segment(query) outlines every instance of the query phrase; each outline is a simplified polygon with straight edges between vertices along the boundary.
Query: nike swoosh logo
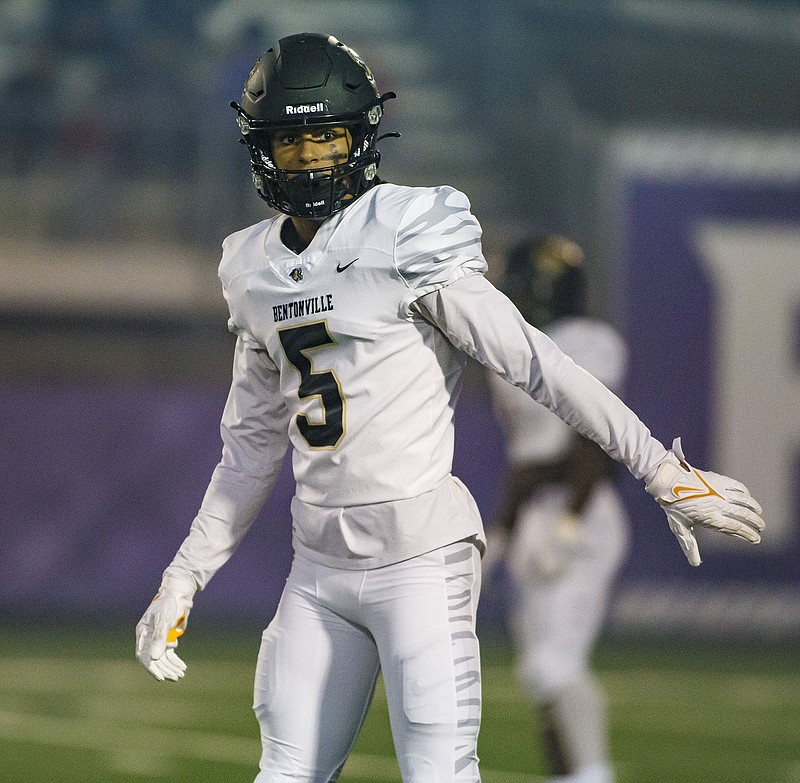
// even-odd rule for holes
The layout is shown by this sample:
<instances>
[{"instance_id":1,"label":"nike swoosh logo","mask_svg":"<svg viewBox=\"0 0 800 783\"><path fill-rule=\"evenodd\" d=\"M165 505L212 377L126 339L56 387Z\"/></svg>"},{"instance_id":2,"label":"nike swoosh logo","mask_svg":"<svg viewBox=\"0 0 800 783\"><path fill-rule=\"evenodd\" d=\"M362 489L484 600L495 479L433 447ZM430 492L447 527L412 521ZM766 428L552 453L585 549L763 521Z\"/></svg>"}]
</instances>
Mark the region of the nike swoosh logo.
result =
<instances>
[{"instance_id":1,"label":"nike swoosh logo","mask_svg":"<svg viewBox=\"0 0 800 783\"><path fill-rule=\"evenodd\" d=\"M337 263L336 271L339 273L343 272L358 260L359 260L359 256L357 258L347 264L343 266Z\"/></svg>"},{"instance_id":2,"label":"nike swoosh logo","mask_svg":"<svg viewBox=\"0 0 800 783\"><path fill-rule=\"evenodd\" d=\"M673 493L678 500L695 499L712 495L713 493L709 492L705 492L696 487L680 486L675 486L673 489Z\"/></svg>"},{"instance_id":3,"label":"nike swoosh logo","mask_svg":"<svg viewBox=\"0 0 800 783\"><path fill-rule=\"evenodd\" d=\"M683 485L677 485L673 487L672 491L676 498L676 501L666 501L665 505L671 505L679 502L683 500L690 500L713 496L722 497L693 469L693 474L702 484L706 491L698 487L694 487Z\"/></svg>"}]
</instances>

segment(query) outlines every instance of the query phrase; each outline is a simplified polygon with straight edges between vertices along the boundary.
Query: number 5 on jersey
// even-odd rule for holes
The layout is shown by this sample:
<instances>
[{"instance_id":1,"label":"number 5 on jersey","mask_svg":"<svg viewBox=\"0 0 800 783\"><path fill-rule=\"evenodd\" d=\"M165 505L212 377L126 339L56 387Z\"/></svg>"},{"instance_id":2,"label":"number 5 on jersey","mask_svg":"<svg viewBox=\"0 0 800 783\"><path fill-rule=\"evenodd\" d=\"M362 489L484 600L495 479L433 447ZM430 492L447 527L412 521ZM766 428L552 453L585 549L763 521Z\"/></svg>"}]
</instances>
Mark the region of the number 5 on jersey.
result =
<instances>
[{"instance_id":1,"label":"number 5 on jersey","mask_svg":"<svg viewBox=\"0 0 800 783\"><path fill-rule=\"evenodd\" d=\"M287 358L300 374L301 380L298 390L298 395L301 399L318 396L322 407L323 423L311 423L306 414L296 414L297 426L302 436L312 448L336 448L344 435L344 400L338 379L332 370L314 372L312 362L304 353L326 345L336 345L335 341L330 335L324 322L316 322L282 329L278 331L280 341Z\"/></svg>"}]
</instances>

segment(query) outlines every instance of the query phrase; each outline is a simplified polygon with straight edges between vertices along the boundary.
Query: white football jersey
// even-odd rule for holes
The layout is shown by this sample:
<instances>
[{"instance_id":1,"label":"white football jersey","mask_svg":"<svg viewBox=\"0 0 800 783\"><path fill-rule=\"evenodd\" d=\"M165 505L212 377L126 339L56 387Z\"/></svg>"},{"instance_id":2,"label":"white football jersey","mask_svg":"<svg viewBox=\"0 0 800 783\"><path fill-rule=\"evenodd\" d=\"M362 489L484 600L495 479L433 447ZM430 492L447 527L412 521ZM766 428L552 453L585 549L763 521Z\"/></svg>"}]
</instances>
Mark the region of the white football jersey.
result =
<instances>
[{"instance_id":1,"label":"white football jersey","mask_svg":"<svg viewBox=\"0 0 800 783\"><path fill-rule=\"evenodd\" d=\"M424 189L385 184L373 188L352 205L323 223L308 248L298 255L287 248L279 237L285 216L269 219L226 239L219 273L231 313L231 326L253 347L265 348L280 375L280 389L290 415L289 429L298 497L302 502L329 507L362 505L415 497L432 489L449 476L453 453L453 407L465 359L433 326L409 315L409 304L424 293L485 268L480 242L481 232L464 195L448 187Z\"/></svg>"},{"instance_id":2,"label":"white football jersey","mask_svg":"<svg viewBox=\"0 0 800 783\"><path fill-rule=\"evenodd\" d=\"M203 586L234 551L273 486L286 449L286 431L292 445L296 495L292 503L294 549L317 562L343 568L372 568L401 560L471 536L484 537L477 505L461 482L451 476L454 434L453 417L466 358L436 328L408 308L419 297L486 269L480 243L481 231L465 195L449 187L413 188L381 184L323 223L309 246L298 255L286 247L279 236L286 216L276 216L227 237L219 272L230 313L230 328L238 334L231 391L222 420L223 454L192 528L168 570Z\"/></svg>"},{"instance_id":3,"label":"white football jersey","mask_svg":"<svg viewBox=\"0 0 800 783\"><path fill-rule=\"evenodd\" d=\"M166 572L202 587L229 558L253 522L277 478L289 439L292 444L296 494L292 502L293 546L308 559L333 567L361 569L391 564L468 537L485 540L478 508L465 486L450 474L453 455L453 419L466 353L522 389L643 478L666 457L666 450L616 396L562 353L545 334L526 324L512 303L485 280L480 228L463 194L449 187L413 188L384 184L374 187L346 209L323 222L309 246L298 255L284 245L279 235L286 216L273 217L226 238L219 272L237 339L232 383L221 424L223 451L191 530Z\"/></svg>"},{"instance_id":4,"label":"white football jersey","mask_svg":"<svg viewBox=\"0 0 800 783\"><path fill-rule=\"evenodd\" d=\"M490 373L488 381L492 395L492 401L505 434L508 459L513 464L553 461L565 456L574 439L574 431L553 413L537 403L523 390L510 384L494 373ZM611 325L592 318L574 316L556 320L544 330L560 350L618 395L621 390L627 367L627 350L622 338Z\"/></svg>"}]
</instances>

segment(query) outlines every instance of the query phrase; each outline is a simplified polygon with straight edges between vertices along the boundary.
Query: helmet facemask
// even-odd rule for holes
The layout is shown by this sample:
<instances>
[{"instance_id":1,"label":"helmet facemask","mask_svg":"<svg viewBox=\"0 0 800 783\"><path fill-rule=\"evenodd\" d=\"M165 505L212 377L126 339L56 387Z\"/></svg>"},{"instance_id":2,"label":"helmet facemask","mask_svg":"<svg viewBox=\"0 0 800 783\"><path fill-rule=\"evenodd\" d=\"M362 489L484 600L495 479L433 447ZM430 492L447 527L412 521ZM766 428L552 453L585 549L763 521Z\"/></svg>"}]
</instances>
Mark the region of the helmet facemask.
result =
<instances>
[{"instance_id":1,"label":"helmet facemask","mask_svg":"<svg viewBox=\"0 0 800 783\"><path fill-rule=\"evenodd\" d=\"M250 154L253 182L260 197L278 211L291 216L316 219L324 219L346 207L375 184L380 155L375 146L377 125L380 120L383 99L364 114L368 116L359 122L326 121L293 126L296 131L329 127L344 127L349 132L350 142L347 160L330 166L312 169L280 169L275 164L272 147L273 134L280 132L281 126L264 129L258 127L261 123L250 118L238 104L232 104L238 113L237 121ZM388 93L385 98L394 97Z\"/></svg>"}]
</instances>

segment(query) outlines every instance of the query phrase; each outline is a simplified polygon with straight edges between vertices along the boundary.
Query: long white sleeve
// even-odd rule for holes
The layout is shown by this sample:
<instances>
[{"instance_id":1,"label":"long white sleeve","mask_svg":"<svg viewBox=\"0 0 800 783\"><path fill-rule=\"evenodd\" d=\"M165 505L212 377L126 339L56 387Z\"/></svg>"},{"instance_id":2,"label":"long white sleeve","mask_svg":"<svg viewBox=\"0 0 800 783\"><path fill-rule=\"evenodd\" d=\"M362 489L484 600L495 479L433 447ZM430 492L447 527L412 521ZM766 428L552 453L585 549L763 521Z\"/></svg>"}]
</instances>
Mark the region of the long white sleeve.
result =
<instances>
[{"instance_id":1,"label":"long white sleeve","mask_svg":"<svg viewBox=\"0 0 800 783\"><path fill-rule=\"evenodd\" d=\"M220 426L223 443L222 458L214 471L200 509L191 526L190 531L165 573L194 583L198 589L203 589L214 574L231 556L249 529L274 485L281 468L288 443L288 414L280 392L278 371L265 350L255 348L240 336L235 349L232 383Z\"/></svg>"},{"instance_id":2,"label":"long white sleeve","mask_svg":"<svg viewBox=\"0 0 800 783\"><path fill-rule=\"evenodd\" d=\"M609 455L626 465L634 476L642 480L666 458L667 452L635 414L615 395L599 381L568 358L545 334L526 323L513 303L481 275L474 273L417 300L416 307L443 332L455 346L511 383L521 388L583 435L597 442Z\"/></svg>"}]
</instances>

